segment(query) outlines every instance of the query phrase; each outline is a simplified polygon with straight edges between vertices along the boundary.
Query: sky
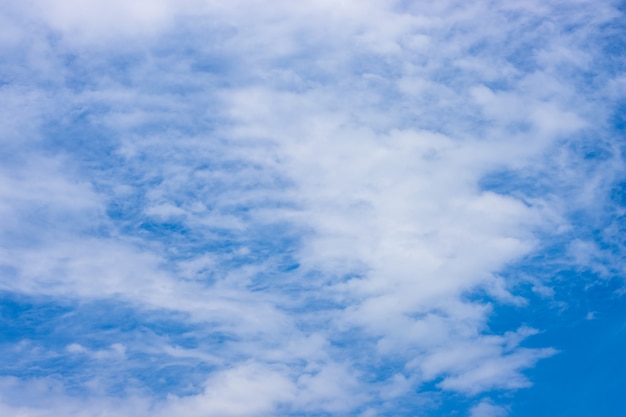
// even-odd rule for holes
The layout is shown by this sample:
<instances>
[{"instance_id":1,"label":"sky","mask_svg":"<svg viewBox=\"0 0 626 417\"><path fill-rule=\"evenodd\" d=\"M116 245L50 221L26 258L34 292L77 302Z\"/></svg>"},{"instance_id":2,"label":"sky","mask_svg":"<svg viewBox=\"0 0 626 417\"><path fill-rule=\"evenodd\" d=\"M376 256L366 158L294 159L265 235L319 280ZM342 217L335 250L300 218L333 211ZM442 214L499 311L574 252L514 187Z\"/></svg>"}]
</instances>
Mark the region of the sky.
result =
<instances>
[{"instance_id":1,"label":"sky","mask_svg":"<svg viewBox=\"0 0 626 417\"><path fill-rule=\"evenodd\" d=\"M0 403L0 415L20 417L420 417L625 416L626 352L626 3L613 0L428 1L384 0L4 0L0 5Z\"/></svg>"}]
</instances>

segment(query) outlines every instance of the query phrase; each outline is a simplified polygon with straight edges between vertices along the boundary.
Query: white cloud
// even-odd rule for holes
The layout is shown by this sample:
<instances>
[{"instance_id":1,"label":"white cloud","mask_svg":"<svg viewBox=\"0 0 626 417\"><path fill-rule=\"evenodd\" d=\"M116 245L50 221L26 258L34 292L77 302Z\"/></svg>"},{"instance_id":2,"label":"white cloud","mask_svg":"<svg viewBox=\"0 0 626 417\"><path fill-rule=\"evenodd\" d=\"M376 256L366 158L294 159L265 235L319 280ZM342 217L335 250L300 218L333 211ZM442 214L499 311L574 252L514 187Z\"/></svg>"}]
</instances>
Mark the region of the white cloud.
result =
<instances>
[{"instance_id":1,"label":"white cloud","mask_svg":"<svg viewBox=\"0 0 626 417\"><path fill-rule=\"evenodd\" d=\"M508 414L507 408L495 405L489 400L483 400L477 405L473 407L470 411L470 417L506 417Z\"/></svg>"},{"instance_id":2,"label":"white cloud","mask_svg":"<svg viewBox=\"0 0 626 417\"><path fill-rule=\"evenodd\" d=\"M123 359L125 356L126 348L123 344L117 343L112 344L108 349L91 350L77 343L73 343L66 346L66 351L72 354L85 354L94 357L95 359L102 360Z\"/></svg>"},{"instance_id":3,"label":"white cloud","mask_svg":"<svg viewBox=\"0 0 626 417\"><path fill-rule=\"evenodd\" d=\"M541 248L543 237L568 231L567 208L558 194L561 189L592 190L574 204L593 206L596 190L612 173L567 175L578 168L560 147L575 142L610 110L598 103L602 93L581 91L575 75L592 68L594 30L617 13L606 3L495 5L488 2L460 3L330 2L198 1L110 2L57 0L26 8L13 2L3 9L38 29L33 36L14 28L3 32L2 45L12 45L32 36L39 42L27 51L34 78L0 90L10 102L0 123L0 133L20 162L0 171L2 244L0 289L14 293L76 300L115 299L145 312L179 313L196 327L192 348L163 337L150 349L136 341L110 341L108 349L90 350L83 342L68 343L65 352L98 360L128 359L131 374L135 351L173 364L192 359L211 368L192 395L171 395L161 402L144 391L119 401L91 391L93 406L58 389L50 392L19 381L5 384L1 394L15 384L36 393L34 402L4 405L14 415L89 415L96 407L115 415L147 415L154 407L163 415L257 416L293 412L376 415L376 400L392 401L420 390L427 381L440 389L474 395L494 389L518 389L532 384L522 372L555 351L519 346L533 332L526 328L495 335L489 328L493 305L467 296L482 291L496 303L525 304L501 271ZM504 193L479 187L484 176L508 170L532 177L540 174L557 191ZM578 263L594 263L598 257L591 243L573 241L568 254ZM374 383L366 377L371 367L389 361L397 367L386 380ZM505 409L484 400L470 411L472 417L505 416ZM589 23L567 35L558 28ZM550 295L549 286L535 280L537 290ZM209 341L213 334L225 335L223 344ZM606 76L607 86L624 83ZM72 122L85 129L71 133ZM62 126L51 133L52 120Z\"/></svg>"},{"instance_id":4,"label":"white cloud","mask_svg":"<svg viewBox=\"0 0 626 417\"><path fill-rule=\"evenodd\" d=\"M181 398L170 398L161 415L168 416L186 415L191 416L218 415L223 416L262 416L272 412L278 404L287 402L293 399L296 390L291 380L278 369L253 363L245 363L234 368L217 373L208 380L203 394L197 396Z\"/></svg>"}]
</instances>

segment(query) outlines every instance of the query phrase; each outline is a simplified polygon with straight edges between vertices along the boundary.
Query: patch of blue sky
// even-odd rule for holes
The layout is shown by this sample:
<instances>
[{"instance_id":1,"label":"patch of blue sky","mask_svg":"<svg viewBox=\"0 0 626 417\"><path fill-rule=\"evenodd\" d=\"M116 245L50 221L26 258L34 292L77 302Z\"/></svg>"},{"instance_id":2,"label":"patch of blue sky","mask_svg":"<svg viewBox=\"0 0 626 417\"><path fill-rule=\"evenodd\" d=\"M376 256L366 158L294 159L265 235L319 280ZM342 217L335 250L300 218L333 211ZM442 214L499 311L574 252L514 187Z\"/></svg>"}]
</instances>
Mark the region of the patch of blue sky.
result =
<instances>
[{"instance_id":1,"label":"patch of blue sky","mask_svg":"<svg viewBox=\"0 0 626 417\"><path fill-rule=\"evenodd\" d=\"M558 352L543 362L541 366L527 370L525 374L533 381L533 388L514 393L506 392L489 394L500 404L507 404L510 416L523 416L527 415L550 416L587 415L599 407L608 414L619 408L618 392L624 381L622 369L626 369L626 362L618 352L623 351L626 338L625 316L626 308L621 291L624 285L623 276L616 268L609 274L599 274L597 270L582 267L567 256L571 237L556 241L502 271L511 292L525 302L521 304L504 302L481 290L467 295L469 301L489 304L492 309L485 334L501 334L515 327L528 327L541 330L522 342L521 347L536 348L552 345ZM577 236L583 236L585 218L573 218ZM596 244L603 250L609 250L602 242L602 229L594 229ZM615 263L607 260L602 264L608 269L619 267L624 264L622 259Z\"/></svg>"},{"instance_id":2,"label":"patch of blue sky","mask_svg":"<svg viewBox=\"0 0 626 417\"><path fill-rule=\"evenodd\" d=\"M116 152L119 145L113 136L111 131L103 127L95 127L91 120L97 111L81 109L68 118L51 120L42 128L42 134L45 140L40 149L46 154L53 155L62 155L67 157L71 164L66 169L77 177L83 175L91 177L96 172L119 166L123 161ZM107 113L103 108L102 112Z\"/></svg>"},{"instance_id":3,"label":"patch of blue sky","mask_svg":"<svg viewBox=\"0 0 626 417\"><path fill-rule=\"evenodd\" d=\"M621 100L616 103L614 111L610 117L609 123L614 130L615 134L615 140L621 145L620 148L624 148L623 138L621 135L626 129L626 100Z\"/></svg>"},{"instance_id":4,"label":"patch of blue sky","mask_svg":"<svg viewBox=\"0 0 626 417\"><path fill-rule=\"evenodd\" d=\"M66 381L75 395L90 395L88 380L101 379L108 381L103 385L114 395L127 395L130 389L147 389L163 397L169 394L190 395L199 391L206 376L214 369L215 365L191 356L176 357L166 351L155 350L149 347L157 340L164 340L175 349L195 349L201 344L205 350L216 352L228 349L228 342L232 337L218 331L212 332L203 325L189 323L187 319L174 312L142 311L120 301L106 300L77 304L73 302L60 303L57 298L31 298L4 293L2 299L2 319L0 331L4 337L1 347L3 353L2 374L25 378L53 377Z\"/></svg>"},{"instance_id":5,"label":"patch of blue sky","mask_svg":"<svg viewBox=\"0 0 626 417\"><path fill-rule=\"evenodd\" d=\"M623 287L623 232L607 234L610 229L621 230L622 218L619 214L624 208L622 185L618 182L608 185L604 212L592 212L581 210L569 211L568 216L572 229L563 235L543 238L543 244L539 250L501 272L514 288L513 292L527 301L522 305L509 305L496 302L483 294L476 294L474 299L492 303L494 310L489 322L489 329L497 334L511 327L514 323L543 330L523 343L528 347L552 346L559 350L558 354L545 361L545 365L526 372L533 381L544 381L535 384L532 390L517 393L510 412L510 416L537 415L587 415L599 406L607 414L618 408L616 392L623 383L623 373L615 370L626 369L626 364L616 352L623 349L625 304L620 294ZM500 173L483 178L483 188L502 193L522 193L521 195L546 195L545 190L536 191L538 186L511 173ZM602 169L604 163L614 157L602 149L590 150L593 146L587 141L578 151L580 156L591 169ZM591 246L584 250L589 257L594 258L594 247L606 256L599 254L597 259L586 264L579 259L572 259L571 242L577 239L593 242ZM548 373L554 377L554 381L545 383ZM572 392L576 392L574 401L568 400ZM551 192L564 192L561 187Z\"/></svg>"},{"instance_id":6,"label":"patch of blue sky","mask_svg":"<svg viewBox=\"0 0 626 417\"><path fill-rule=\"evenodd\" d=\"M534 383L532 390L517 392L510 415L519 416L534 414L541 416L552 416L585 415L596 412L613 413L620 408L618 392L625 382L623 371L626 367L626 362L621 354L626 345L626 329L624 325L626 314L626 307L622 298L618 294L623 283L616 279L585 288L581 283L581 273L571 272L562 275L560 283L556 285L554 299L532 302L521 311L517 309L513 314L524 316L524 323L544 330L527 341L530 346L552 345L559 350L557 354L544 362L542 366L526 371ZM502 306L495 310L494 323L499 321L510 322L510 314Z\"/></svg>"},{"instance_id":7,"label":"patch of blue sky","mask_svg":"<svg viewBox=\"0 0 626 417\"><path fill-rule=\"evenodd\" d=\"M480 189L497 193L503 195L509 195L523 199L527 199L544 195L551 189L551 184L541 175L537 175L527 170L507 170L505 171L497 171L491 172L480 179L479 184Z\"/></svg>"}]
</instances>

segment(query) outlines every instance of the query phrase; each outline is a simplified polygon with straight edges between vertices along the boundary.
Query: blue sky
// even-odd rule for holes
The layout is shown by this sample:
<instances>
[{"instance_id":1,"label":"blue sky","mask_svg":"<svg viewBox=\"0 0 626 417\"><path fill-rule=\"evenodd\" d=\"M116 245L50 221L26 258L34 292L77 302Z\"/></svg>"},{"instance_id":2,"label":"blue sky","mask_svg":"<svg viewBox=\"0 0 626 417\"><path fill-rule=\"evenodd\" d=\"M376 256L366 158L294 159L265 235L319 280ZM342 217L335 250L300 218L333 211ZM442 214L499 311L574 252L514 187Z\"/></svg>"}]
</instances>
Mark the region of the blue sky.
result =
<instances>
[{"instance_id":1,"label":"blue sky","mask_svg":"<svg viewBox=\"0 0 626 417\"><path fill-rule=\"evenodd\" d=\"M355 417L448 416L487 417L622 415L626 373L626 285L626 171L624 163L626 116L626 28L623 2L582 0L505 2L420 1L152 0L7 0L0 7L0 307L0 415L15 416Z\"/></svg>"}]
</instances>

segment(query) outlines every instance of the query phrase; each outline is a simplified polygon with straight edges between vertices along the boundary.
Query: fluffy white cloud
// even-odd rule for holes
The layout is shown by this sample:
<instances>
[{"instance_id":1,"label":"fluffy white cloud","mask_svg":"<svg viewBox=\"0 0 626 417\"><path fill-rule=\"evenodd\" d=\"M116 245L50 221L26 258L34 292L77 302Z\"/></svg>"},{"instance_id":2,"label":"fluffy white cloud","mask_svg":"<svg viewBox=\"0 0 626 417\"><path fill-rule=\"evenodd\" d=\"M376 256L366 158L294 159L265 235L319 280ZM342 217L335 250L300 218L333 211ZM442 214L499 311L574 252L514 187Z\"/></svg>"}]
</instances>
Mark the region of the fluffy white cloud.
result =
<instances>
[{"instance_id":1,"label":"fluffy white cloud","mask_svg":"<svg viewBox=\"0 0 626 417\"><path fill-rule=\"evenodd\" d=\"M470 411L470 417L506 417L508 414L506 408L494 405L494 404L487 400L483 400L477 405L473 407Z\"/></svg>"}]
</instances>

